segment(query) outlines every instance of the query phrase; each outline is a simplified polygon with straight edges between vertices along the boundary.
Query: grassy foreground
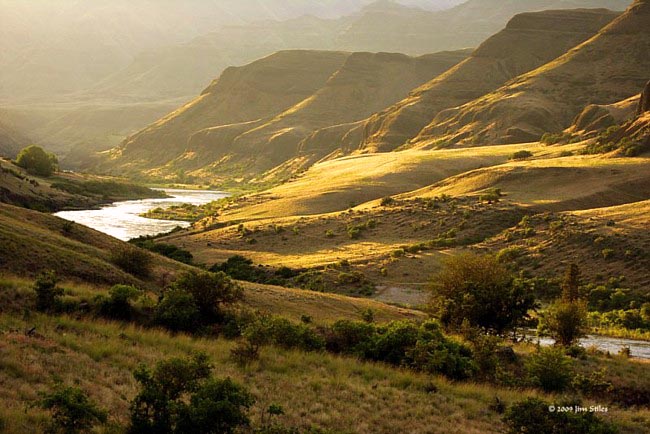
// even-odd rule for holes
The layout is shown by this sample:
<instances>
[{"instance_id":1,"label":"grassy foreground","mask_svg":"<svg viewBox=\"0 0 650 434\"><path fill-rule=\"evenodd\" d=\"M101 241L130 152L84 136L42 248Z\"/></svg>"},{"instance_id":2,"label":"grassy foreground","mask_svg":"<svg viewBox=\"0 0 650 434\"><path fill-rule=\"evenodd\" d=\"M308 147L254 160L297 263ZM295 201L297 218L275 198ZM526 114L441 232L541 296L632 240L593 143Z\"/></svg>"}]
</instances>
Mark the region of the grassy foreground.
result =
<instances>
[{"instance_id":1,"label":"grassy foreground","mask_svg":"<svg viewBox=\"0 0 650 434\"><path fill-rule=\"evenodd\" d=\"M258 400L251 413L253 425L259 425L266 409L272 404L281 405L285 412L278 421L286 426L304 430L311 429L334 433L494 433L505 432L501 414L492 406L497 398L508 406L534 395L555 403L567 397L521 388L511 388L471 382L451 382L445 378L321 352L308 353L271 347L263 349L260 359L243 368L230 359L230 350L236 346L236 341L192 337L124 323L111 322L87 316L47 316L30 311L29 281L4 277L0 297L0 424L7 433L42 433L49 416L32 405L39 399L39 393L51 391L58 382L79 387L109 413L109 423L96 431L105 433L122 432L129 419L129 403L139 391L132 374L139 364L153 365L158 361L199 351L207 353L214 365L215 377L230 377L248 388ZM578 370L586 372L605 368L611 381L622 391L627 386L645 387L650 380L650 363L618 357L591 356L579 364ZM610 410L601 416L617 425L622 433L646 433L650 427L650 411L646 408L623 408L589 400L582 405L606 405ZM257 286L246 290L247 299L265 300L291 318L298 315L297 306L275 301L279 289ZM336 297L341 304L330 309L319 307L328 314L313 319L322 323L335 318L357 319L358 306L348 307L357 302L343 297ZM61 285L67 288L66 297L81 298L94 296L102 289L86 285ZM532 345L520 344L514 349L524 357L535 349ZM398 317L390 311L377 320L382 321ZM313 294L314 300L330 299L329 295ZM267 291L269 299L260 298L260 293Z\"/></svg>"}]
</instances>

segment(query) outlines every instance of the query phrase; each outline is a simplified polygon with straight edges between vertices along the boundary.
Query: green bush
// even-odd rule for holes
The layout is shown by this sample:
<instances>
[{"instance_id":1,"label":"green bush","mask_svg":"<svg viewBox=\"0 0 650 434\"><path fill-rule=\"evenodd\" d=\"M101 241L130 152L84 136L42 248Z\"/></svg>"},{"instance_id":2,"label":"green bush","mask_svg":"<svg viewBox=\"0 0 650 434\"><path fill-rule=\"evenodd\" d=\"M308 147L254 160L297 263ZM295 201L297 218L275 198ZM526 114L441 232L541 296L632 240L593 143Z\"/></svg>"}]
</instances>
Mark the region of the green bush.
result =
<instances>
[{"instance_id":1,"label":"green bush","mask_svg":"<svg viewBox=\"0 0 650 434\"><path fill-rule=\"evenodd\" d=\"M564 406L569 407L577 404L572 403L564 404L551 404L538 398L529 398L516 404L507 410L503 419L508 428L508 434L534 433L545 434L614 434L618 432L616 428L600 418L593 412L577 412L571 411L559 412L558 408Z\"/></svg>"},{"instance_id":2,"label":"green bush","mask_svg":"<svg viewBox=\"0 0 650 434\"><path fill-rule=\"evenodd\" d=\"M188 250L182 249L172 244L158 243L154 242L152 239L140 238L130 241L130 243L142 248L185 264L192 264L193 260L193 255Z\"/></svg>"},{"instance_id":3,"label":"green bush","mask_svg":"<svg viewBox=\"0 0 650 434\"><path fill-rule=\"evenodd\" d=\"M63 294L63 289L57 287L58 279L54 271L45 271L40 273L35 282L33 287L36 294L36 308L40 311L47 312L55 310L59 308L61 301L61 297Z\"/></svg>"},{"instance_id":4,"label":"green bush","mask_svg":"<svg viewBox=\"0 0 650 434\"><path fill-rule=\"evenodd\" d=\"M207 434L212 433L233 433L237 428L249 425L248 411L254 402L252 395L244 388L229 379L214 379L211 375L211 366L206 355L198 354L189 359L172 359L158 363L153 371L144 366L139 366L134 375L141 388L140 392L131 403L131 423L128 432L134 434L181 433Z\"/></svg>"},{"instance_id":5,"label":"green bush","mask_svg":"<svg viewBox=\"0 0 650 434\"><path fill-rule=\"evenodd\" d=\"M107 422L107 413L97 407L95 403L91 401L83 390L73 387L63 387L59 386L56 390L50 393L44 394L38 404L40 408L50 411L52 416L50 432L61 433L80 433L89 432L97 424L103 424Z\"/></svg>"},{"instance_id":6,"label":"green bush","mask_svg":"<svg viewBox=\"0 0 650 434\"><path fill-rule=\"evenodd\" d=\"M559 348L549 347L547 348L540 348L538 352L532 355L526 360L525 364L528 374L529 382L534 386L538 387L547 392L561 392L567 389L571 382L574 376L571 360L565 356L564 351Z\"/></svg>"},{"instance_id":7,"label":"green bush","mask_svg":"<svg viewBox=\"0 0 650 434\"><path fill-rule=\"evenodd\" d=\"M516 152L511 156L511 160L524 160L533 157L533 153L529 151L525 150L521 150Z\"/></svg>"},{"instance_id":8,"label":"green bush","mask_svg":"<svg viewBox=\"0 0 650 434\"><path fill-rule=\"evenodd\" d=\"M121 245L114 250L110 258L111 262L126 272L137 277L146 278L150 276L152 269L152 256L146 251L139 248L130 246L128 245Z\"/></svg>"},{"instance_id":9,"label":"green bush","mask_svg":"<svg viewBox=\"0 0 650 434\"><path fill-rule=\"evenodd\" d=\"M16 162L17 165L25 169L30 173L38 176L49 177L58 169L58 160L54 154L48 153L39 146L32 145L21 150L17 157Z\"/></svg>"},{"instance_id":10,"label":"green bush","mask_svg":"<svg viewBox=\"0 0 650 434\"><path fill-rule=\"evenodd\" d=\"M173 331L186 331L191 332L196 330L199 325L198 319L199 309L192 294L187 291L180 289L172 289L165 291L155 310L154 317L155 323Z\"/></svg>"},{"instance_id":11,"label":"green bush","mask_svg":"<svg viewBox=\"0 0 650 434\"><path fill-rule=\"evenodd\" d=\"M114 285L109 291L109 298L103 301L100 305L100 314L106 317L114 319L129 320L132 318L133 313L133 309L131 302L139 297L141 293L139 289L132 286L124 285Z\"/></svg>"}]
</instances>

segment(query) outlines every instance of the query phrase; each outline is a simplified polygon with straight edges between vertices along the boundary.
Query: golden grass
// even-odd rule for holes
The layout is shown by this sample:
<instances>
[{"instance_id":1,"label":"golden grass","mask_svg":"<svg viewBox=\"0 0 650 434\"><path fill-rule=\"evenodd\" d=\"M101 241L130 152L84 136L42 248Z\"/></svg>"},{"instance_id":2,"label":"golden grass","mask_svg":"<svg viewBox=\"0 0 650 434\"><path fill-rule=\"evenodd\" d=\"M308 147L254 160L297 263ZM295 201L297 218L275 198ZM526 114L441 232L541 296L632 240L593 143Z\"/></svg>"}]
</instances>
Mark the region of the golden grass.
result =
<instances>
[{"instance_id":1,"label":"golden grass","mask_svg":"<svg viewBox=\"0 0 650 434\"><path fill-rule=\"evenodd\" d=\"M229 361L229 352L235 343L222 340L195 339L185 336L100 321L81 321L66 317L58 318L33 315L25 320L4 314L0 318L3 338L0 342L0 383L0 416L8 433L40 433L45 415L39 410L29 407L39 392L49 390L56 379L83 388L103 407L110 411L110 420L113 425L125 425L128 420L128 402L138 391L131 373L140 363L152 364L167 357L184 356L194 351L206 351L215 365L215 376L228 376L246 385L256 396L258 401L253 411L253 420L258 423L262 410L272 403L281 405L287 414L279 419L284 424L303 428L314 426L336 432L375 433L497 433L503 430L499 415L489 410L488 405L497 396L508 404L540 393L527 390L513 390L471 383L451 383L443 379L353 359L318 353L306 353L270 348L264 350L260 361L242 370ZM606 418L615 421L625 433L643 433L649 422L649 411L610 408ZM35 326L38 335L28 338L22 331ZM629 363L630 374L640 371ZM438 392L427 393L433 384ZM559 398L548 396L551 401Z\"/></svg>"},{"instance_id":2,"label":"golden grass","mask_svg":"<svg viewBox=\"0 0 650 434\"><path fill-rule=\"evenodd\" d=\"M408 192L459 174L482 167L487 167L505 163L511 154L520 149L519 145L509 145L478 148L426 151L409 150L400 152L360 155L341 158L316 164L297 179L266 191L249 197L239 205L226 210L218 221L235 221L319 214L344 210L350 207L391 195ZM554 152L539 144L533 144L528 147L540 155L549 155Z\"/></svg>"},{"instance_id":3,"label":"golden grass","mask_svg":"<svg viewBox=\"0 0 650 434\"><path fill-rule=\"evenodd\" d=\"M444 194L455 196L479 194L489 188L500 188L510 202L543 210L569 210L588 209L616 205L648 199L650 195L650 158L622 158L616 159L597 156L574 156L570 157L548 159L543 158L526 161L518 161L468 172L445 180L419 190L405 194L403 197L432 197Z\"/></svg>"}]
</instances>

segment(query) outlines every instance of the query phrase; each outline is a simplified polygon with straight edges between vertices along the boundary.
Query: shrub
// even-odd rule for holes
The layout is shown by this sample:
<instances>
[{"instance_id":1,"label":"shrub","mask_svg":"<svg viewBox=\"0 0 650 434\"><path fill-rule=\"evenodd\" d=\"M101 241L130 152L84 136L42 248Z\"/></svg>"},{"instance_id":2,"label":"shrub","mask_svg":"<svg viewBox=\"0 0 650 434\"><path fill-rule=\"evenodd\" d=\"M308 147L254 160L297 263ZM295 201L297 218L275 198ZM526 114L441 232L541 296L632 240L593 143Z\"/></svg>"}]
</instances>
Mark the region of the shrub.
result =
<instances>
[{"instance_id":1,"label":"shrub","mask_svg":"<svg viewBox=\"0 0 650 434\"><path fill-rule=\"evenodd\" d=\"M37 310L45 312L56 310L60 305L60 299L63 294L63 289L58 287L57 288L58 280L55 272L50 270L40 273L35 282L33 287L36 294L36 306Z\"/></svg>"},{"instance_id":2,"label":"shrub","mask_svg":"<svg viewBox=\"0 0 650 434\"><path fill-rule=\"evenodd\" d=\"M144 250L139 248L126 245L120 245L112 254L110 260L114 264L126 272L135 276L143 278L146 278L150 276L152 269L152 258L150 254Z\"/></svg>"},{"instance_id":3,"label":"shrub","mask_svg":"<svg viewBox=\"0 0 650 434\"><path fill-rule=\"evenodd\" d=\"M32 145L21 150L17 157L16 162L17 165L25 169L30 173L38 176L49 177L58 169L58 160L54 154L48 153L39 146Z\"/></svg>"},{"instance_id":4,"label":"shrub","mask_svg":"<svg viewBox=\"0 0 650 434\"><path fill-rule=\"evenodd\" d=\"M332 325L327 331L326 340L326 347L329 352L352 354L363 358L371 352L376 329L374 325L366 322L358 322L346 320L339 320Z\"/></svg>"},{"instance_id":5,"label":"shrub","mask_svg":"<svg viewBox=\"0 0 650 434\"><path fill-rule=\"evenodd\" d=\"M158 363L153 371L144 366L139 366L134 375L141 387L141 391L131 403L131 423L128 431L133 434L168 433L232 433L239 427L247 426L249 422L247 412L254 402L252 395L241 386L228 379L221 380L212 378L211 373L212 367L206 355L198 354L189 359L172 359Z\"/></svg>"},{"instance_id":6,"label":"shrub","mask_svg":"<svg viewBox=\"0 0 650 434\"><path fill-rule=\"evenodd\" d=\"M193 255L188 250L182 249L172 244L156 243L153 240L144 238L146 239L137 239L130 242L138 247L139 247L161 255L182 263L188 264L192 264L193 260Z\"/></svg>"},{"instance_id":7,"label":"shrub","mask_svg":"<svg viewBox=\"0 0 650 434\"><path fill-rule=\"evenodd\" d=\"M134 300L141 294L140 290L132 286L124 285L114 285L109 291L109 298L100 304L100 313L104 316L115 319L130 320L133 313L133 309L130 302Z\"/></svg>"},{"instance_id":8,"label":"shrub","mask_svg":"<svg viewBox=\"0 0 650 434\"><path fill-rule=\"evenodd\" d=\"M529 433L568 434L614 434L618 432L616 428L598 417L594 412L558 412L556 408L547 402L537 398L528 398L525 400L517 403L507 410L503 419L508 428L508 433L513 434ZM576 404L568 404L568 406Z\"/></svg>"},{"instance_id":9,"label":"shrub","mask_svg":"<svg viewBox=\"0 0 650 434\"><path fill-rule=\"evenodd\" d=\"M91 401L83 390L72 387L64 387L59 386L54 392L42 395L42 399L39 401L38 406L43 409L50 411L52 415L51 432L74 433L88 432L98 423L102 424L107 422L107 413L97 407L95 403Z\"/></svg>"},{"instance_id":10,"label":"shrub","mask_svg":"<svg viewBox=\"0 0 650 434\"><path fill-rule=\"evenodd\" d=\"M458 329L465 320L472 328L478 328L490 333L501 334L516 327L521 321L528 317L528 311L536 306L533 295L524 286L525 282L517 279L493 256L482 256L471 254L465 254L448 259L445 263L443 270L433 278L431 306L445 326Z\"/></svg>"},{"instance_id":11,"label":"shrub","mask_svg":"<svg viewBox=\"0 0 650 434\"><path fill-rule=\"evenodd\" d=\"M529 151L525 150L521 150L516 152L511 156L511 160L524 160L533 157L533 153Z\"/></svg>"},{"instance_id":12,"label":"shrub","mask_svg":"<svg viewBox=\"0 0 650 434\"><path fill-rule=\"evenodd\" d=\"M199 309L192 294L182 289L171 289L166 291L157 306L155 311L154 318L155 322L173 331L195 331L198 326L197 318L199 314Z\"/></svg>"},{"instance_id":13,"label":"shrub","mask_svg":"<svg viewBox=\"0 0 650 434\"><path fill-rule=\"evenodd\" d=\"M393 205L395 203L395 199L389 196L381 199L381 201L380 205L383 207L385 207Z\"/></svg>"},{"instance_id":14,"label":"shrub","mask_svg":"<svg viewBox=\"0 0 650 434\"><path fill-rule=\"evenodd\" d=\"M191 295L203 321L208 322L214 321L220 316L220 306L238 301L243 298L243 291L241 287L230 279L225 273L221 272L214 273L210 272L192 272L182 273L171 286L174 289L187 292Z\"/></svg>"},{"instance_id":15,"label":"shrub","mask_svg":"<svg viewBox=\"0 0 650 434\"><path fill-rule=\"evenodd\" d=\"M570 384L573 377L573 373L571 361L560 348L547 347L549 348L540 348L538 352L530 356L525 363L528 374L528 378L531 384L547 392L563 392Z\"/></svg>"}]
</instances>

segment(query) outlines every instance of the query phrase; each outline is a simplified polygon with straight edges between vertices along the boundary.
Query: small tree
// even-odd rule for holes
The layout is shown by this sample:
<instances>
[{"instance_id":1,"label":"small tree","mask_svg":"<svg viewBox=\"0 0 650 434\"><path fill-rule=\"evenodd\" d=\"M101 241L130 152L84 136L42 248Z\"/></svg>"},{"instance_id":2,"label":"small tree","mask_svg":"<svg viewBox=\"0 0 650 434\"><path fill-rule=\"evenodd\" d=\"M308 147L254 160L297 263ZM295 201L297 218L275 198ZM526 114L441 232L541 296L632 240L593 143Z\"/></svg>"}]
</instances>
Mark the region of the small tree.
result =
<instances>
[{"instance_id":1,"label":"small tree","mask_svg":"<svg viewBox=\"0 0 650 434\"><path fill-rule=\"evenodd\" d=\"M107 413L96 406L88 397L85 392L80 389L72 387L59 387L53 392L48 394L44 394L38 406L51 412L52 416L52 421L50 429L51 432L68 434L89 432L97 423L106 423L107 419Z\"/></svg>"},{"instance_id":2,"label":"small tree","mask_svg":"<svg viewBox=\"0 0 650 434\"><path fill-rule=\"evenodd\" d=\"M579 300L573 301L568 301L561 299L551 304L542 315L539 327L540 334L547 335L553 337L558 345L568 347L575 343L577 340L585 335L587 330L587 303Z\"/></svg>"},{"instance_id":3,"label":"small tree","mask_svg":"<svg viewBox=\"0 0 650 434\"><path fill-rule=\"evenodd\" d=\"M173 284L171 288L185 291L192 296L201 316L204 321L213 321L220 315L220 305L225 304L232 303L242 299L243 295L243 291L241 287L234 282L229 276L222 272L213 273L209 272L188 272L181 275Z\"/></svg>"},{"instance_id":4,"label":"small tree","mask_svg":"<svg viewBox=\"0 0 650 434\"><path fill-rule=\"evenodd\" d=\"M587 330L587 325L588 303L581 299L580 290L580 273L579 269L574 263L567 268L562 286L562 297L551 304L543 314L539 326L539 330L541 334L549 335L555 339L557 344L564 346L569 346L576 342L579 338L585 335Z\"/></svg>"},{"instance_id":5,"label":"small tree","mask_svg":"<svg viewBox=\"0 0 650 434\"><path fill-rule=\"evenodd\" d=\"M57 288L58 280L55 271L43 271L37 278L34 285L34 290L36 293L36 306L37 310L46 312L54 310L60 303L60 298L63 294L63 289L58 287Z\"/></svg>"},{"instance_id":6,"label":"small tree","mask_svg":"<svg viewBox=\"0 0 650 434\"><path fill-rule=\"evenodd\" d=\"M212 366L205 354L198 354L189 359L176 358L158 363L153 371L144 366L139 367L134 375L142 389L131 404L131 424L128 431L133 434L184 433L204 434L215 433L232 433L235 429L249 424L247 412L254 402L252 395L241 386L228 379L221 380L212 378L211 373Z\"/></svg>"},{"instance_id":7,"label":"small tree","mask_svg":"<svg viewBox=\"0 0 650 434\"><path fill-rule=\"evenodd\" d=\"M57 158L54 154L48 153L40 147L35 145L32 145L21 150L17 157L16 162L17 165L25 169L30 173L38 176L49 177L58 169L58 162Z\"/></svg>"},{"instance_id":8,"label":"small tree","mask_svg":"<svg viewBox=\"0 0 650 434\"><path fill-rule=\"evenodd\" d=\"M433 278L431 308L445 326L459 330L464 321L472 327L481 329L486 332L500 335L514 328L528 316L528 311L536 307L533 294L518 280L493 256L481 256L473 254L466 254L448 259L444 264L443 270Z\"/></svg>"},{"instance_id":9,"label":"small tree","mask_svg":"<svg viewBox=\"0 0 650 434\"><path fill-rule=\"evenodd\" d=\"M562 298L567 301L573 301L577 300L581 298L580 289L580 283L581 275L579 267L575 264L572 263L567 267L562 284Z\"/></svg>"}]
</instances>

